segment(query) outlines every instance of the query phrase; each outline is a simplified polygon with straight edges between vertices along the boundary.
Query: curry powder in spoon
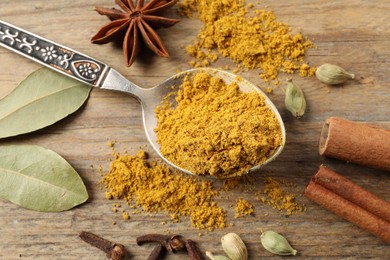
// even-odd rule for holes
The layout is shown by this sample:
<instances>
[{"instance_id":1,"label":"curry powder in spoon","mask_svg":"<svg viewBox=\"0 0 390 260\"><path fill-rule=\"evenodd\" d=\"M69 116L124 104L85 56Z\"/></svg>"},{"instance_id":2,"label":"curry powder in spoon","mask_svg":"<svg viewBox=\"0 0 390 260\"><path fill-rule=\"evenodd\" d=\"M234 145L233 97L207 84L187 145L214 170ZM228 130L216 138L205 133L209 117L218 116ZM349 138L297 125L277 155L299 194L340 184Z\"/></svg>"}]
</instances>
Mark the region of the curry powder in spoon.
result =
<instances>
[{"instance_id":1,"label":"curry powder in spoon","mask_svg":"<svg viewBox=\"0 0 390 260\"><path fill-rule=\"evenodd\" d=\"M270 158L282 143L283 139L280 125L276 116L266 104L263 96L257 92L245 92L241 91L237 82L227 84L220 78L205 72L199 72L192 77L187 75L179 87L175 103L168 99L156 109L157 122L156 132L161 153L169 160L175 164L198 175L210 175L218 177L224 177L234 175L241 175L256 165L260 165Z\"/></svg>"}]
</instances>

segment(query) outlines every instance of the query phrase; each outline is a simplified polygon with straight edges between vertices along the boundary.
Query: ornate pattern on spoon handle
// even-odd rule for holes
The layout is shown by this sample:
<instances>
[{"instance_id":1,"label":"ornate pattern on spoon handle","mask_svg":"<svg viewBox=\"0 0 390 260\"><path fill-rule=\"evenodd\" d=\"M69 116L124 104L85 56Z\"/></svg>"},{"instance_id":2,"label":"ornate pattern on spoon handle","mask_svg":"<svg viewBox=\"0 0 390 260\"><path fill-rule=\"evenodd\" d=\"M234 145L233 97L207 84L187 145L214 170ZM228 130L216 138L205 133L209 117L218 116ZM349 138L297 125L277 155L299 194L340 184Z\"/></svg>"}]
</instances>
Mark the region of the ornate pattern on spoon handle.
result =
<instances>
[{"instance_id":1,"label":"ornate pattern on spoon handle","mask_svg":"<svg viewBox=\"0 0 390 260\"><path fill-rule=\"evenodd\" d=\"M87 84L100 87L105 76L109 68L106 64L100 62L85 55L53 42L14 26L0 20L0 45L20 54L57 71L72 77Z\"/></svg>"}]
</instances>

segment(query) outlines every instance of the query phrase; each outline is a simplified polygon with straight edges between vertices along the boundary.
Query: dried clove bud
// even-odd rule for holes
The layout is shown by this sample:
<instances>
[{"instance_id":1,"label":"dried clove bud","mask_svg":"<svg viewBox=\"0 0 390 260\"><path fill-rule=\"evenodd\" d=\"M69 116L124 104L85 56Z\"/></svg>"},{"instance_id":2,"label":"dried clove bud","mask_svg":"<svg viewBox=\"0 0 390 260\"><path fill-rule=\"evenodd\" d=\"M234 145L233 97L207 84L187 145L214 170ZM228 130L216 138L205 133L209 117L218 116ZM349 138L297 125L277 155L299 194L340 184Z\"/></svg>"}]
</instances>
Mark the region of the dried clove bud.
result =
<instances>
[{"instance_id":1,"label":"dried clove bud","mask_svg":"<svg viewBox=\"0 0 390 260\"><path fill-rule=\"evenodd\" d=\"M144 235L137 238L136 241L138 245L142 245L146 243L158 243L158 244L153 250L147 259L151 260L156 259L161 259L163 253L169 252L173 252L174 253L178 251L184 250L186 246L185 242L182 237L183 236L178 235L168 236L170 235L154 234L146 234L148 235Z\"/></svg>"},{"instance_id":2,"label":"dried clove bud","mask_svg":"<svg viewBox=\"0 0 390 260\"><path fill-rule=\"evenodd\" d=\"M161 243L161 244L166 243L166 241L170 238L168 235L156 234L146 234L148 235L144 235L137 237L136 241L138 245L142 245L146 243L154 242Z\"/></svg>"},{"instance_id":3,"label":"dried clove bud","mask_svg":"<svg viewBox=\"0 0 390 260\"><path fill-rule=\"evenodd\" d=\"M173 235L175 236L171 236L169 240L169 247L173 253L179 251L184 250L185 246L186 247L185 243L180 235Z\"/></svg>"},{"instance_id":4,"label":"dried clove bud","mask_svg":"<svg viewBox=\"0 0 390 260\"><path fill-rule=\"evenodd\" d=\"M266 250L272 253L279 255L295 255L297 254L297 250L293 249L289 243L286 238L285 238L281 235L273 231L266 231L261 234L261 235L260 239L263 246Z\"/></svg>"},{"instance_id":5,"label":"dried clove bud","mask_svg":"<svg viewBox=\"0 0 390 260\"><path fill-rule=\"evenodd\" d=\"M242 240L237 234L233 233L228 233L221 238L222 247L228 257L232 260L247 260L248 258L247 248Z\"/></svg>"},{"instance_id":6,"label":"dried clove bud","mask_svg":"<svg viewBox=\"0 0 390 260\"><path fill-rule=\"evenodd\" d=\"M162 258L162 256L164 248L161 244L157 244L152 251L148 257L147 260L157 260Z\"/></svg>"},{"instance_id":7,"label":"dried clove bud","mask_svg":"<svg viewBox=\"0 0 390 260\"><path fill-rule=\"evenodd\" d=\"M347 80L354 79L355 75L351 73L349 73L342 68L336 65L325 63L317 68L315 73L317 78L322 82L329 85L334 85L341 84L347 81Z\"/></svg>"},{"instance_id":8,"label":"dried clove bud","mask_svg":"<svg viewBox=\"0 0 390 260\"><path fill-rule=\"evenodd\" d=\"M125 248L122 244L118 244L105 239L92 233L84 231L83 231L78 235L81 239L89 244L98 248L104 252L106 253L107 258L111 259L112 260L121 260L125 258L127 254L127 252Z\"/></svg>"},{"instance_id":9,"label":"dried clove bud","mask_svg":"<svg viewBox=\"0 0 390 260\"><path fill-rule=\"evenodd\" d=\"M153 242L161 244L167 251L171 252L175 252L183 250L185 247L185 243L180 235L175 235L171 236L159 234L146 234L148 235L144 235L137 238L136 241L138 245L142 245L145 243L153 243Z\"/></svg>"},{"instance_id":10,"label":"dried clove bud","mask_svg":"<svg viewBox=\"0 0 390 260\"><path fill-rule=\"evenodd\" d=\"M299 86L294 84L292 81L292 79L288 79L287 83L287 87L285 93L285 106L287 110L291 112L292 115L298 119L304 115L306 108L306 102L303 91L302 90Z\"/></svg>"},{"instance_id":11,"label":"dried clove bud","mask_svg":"<svg viewBox=\"0 0 390 260\"><path fill-rule=\"evenodd\" d=\"M186 248L191 260L202 260L203 258L195 242L189 239L188 239L185 244Z\"/></svg>"},{"instance_id":12,"label":"dried clove bud","mask_svg":"<svg viewBox=\"0 0 390 260\"><path fill-rule=\"evenodd\" d=\"M115 245L112 249L110 255L110 259L113 260L121 260L125 258L127 254L127 252L125 248L122 244L115 244Z\"/></svg>"}]
</instances>

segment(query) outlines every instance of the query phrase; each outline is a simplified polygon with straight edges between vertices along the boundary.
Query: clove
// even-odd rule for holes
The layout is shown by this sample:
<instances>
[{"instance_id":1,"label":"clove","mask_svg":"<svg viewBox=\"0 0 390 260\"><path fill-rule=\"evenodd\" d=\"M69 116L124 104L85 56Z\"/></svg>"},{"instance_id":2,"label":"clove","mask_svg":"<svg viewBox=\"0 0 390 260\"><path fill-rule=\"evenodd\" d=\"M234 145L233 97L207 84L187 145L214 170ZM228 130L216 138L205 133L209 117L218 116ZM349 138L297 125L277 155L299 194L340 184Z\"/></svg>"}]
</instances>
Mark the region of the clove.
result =
<instances>
[{"instance_id":1,"label":"clove","mask_svg":"<svg viewBox=\"0 0 390 260\"><path fill-rule=\"evenodd\" d=\"M101 250L106 253L107 258L111 259L112 260L121 260L126 258L127 252L124 246L121 244L116 243L112 242L90 232L82 231L79 235L80 238L87 243Z\"/></svg>"},{"instance_id":2,"label":"clove","mask_svg":"<svg viewBox=\"0 0 390 260\"><path fill-rule=\"evenodd\" d=\"M163 250L163 246L161 244L157 244L148 257L147 260L157 260L162 258Z\"/></svg>"},{"instance_id":3,"label":"clove","mask_svg":"<svg viewBox=\"0 0 390 260\"><path fill-rule=\"evenodd\" d=\"M185 244L186 248L191 260L202 260L203 258L195 242L189 239L188 239Z\"/></svg>"},{"instance_id":4,"label":"clove","mask_svg":"<svg viewBox=\"0 0 390 260\"><path fill-rule=\"evenodd\" d=\"M194 241L190 240L184 240L182 236L178 235L168 236L170 235L154 234L147 234L137 238L136 241L138 245L142 245L146 243L158 243L149 256L148 259L149 260L161 259L163 253L168 252L172 252L174 253L180 251L187 250L191 260L198 260L203 259L201 254L196 245Z\"/></svg>"},{"instance_id":5,"label":"clove","mask_svg":"<svg viewBox=\"0 0 390 260\"><path fill-rule=\"evenodd\" d=\"M161 244L168 252L172 252L175 253L175 252L183 250L185 247L185 243L182 238L181 236L177 235L170 236L166 235L156 234L146 234L148 235L144 235L137 238L136 241L138 245L142 245L146 243L153 243L153 242Z\"/></svg>"}]
</instances>

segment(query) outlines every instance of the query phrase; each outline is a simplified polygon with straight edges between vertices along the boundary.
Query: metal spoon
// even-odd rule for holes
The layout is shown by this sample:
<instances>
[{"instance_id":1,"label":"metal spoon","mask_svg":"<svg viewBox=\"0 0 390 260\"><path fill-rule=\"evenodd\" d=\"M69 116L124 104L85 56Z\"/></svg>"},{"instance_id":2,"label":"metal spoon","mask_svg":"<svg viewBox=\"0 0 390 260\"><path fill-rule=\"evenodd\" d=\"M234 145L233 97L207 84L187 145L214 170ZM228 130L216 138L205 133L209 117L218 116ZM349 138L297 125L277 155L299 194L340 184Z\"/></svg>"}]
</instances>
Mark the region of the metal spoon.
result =
<instances>
[{"instance_id":1,"label":"metal spoon","mask_svg":"<svg viewBox=\"0 0 390 260\"><path fill-rule=\"evenodd\" d=\"M157 119L155 115L155 108L160 105L163 99L167 94L172 93L172 86L178 86L182 83L184 76L190 73L196 73L202 70L206 70L213 73L228 83L236 80L237 76L233 74L223 71L214 69L194 69L185 71L177 74L169 78L157 86L149 89L142 88L129 81L115 70L105 64L86 55L38 36L32 33L9 24L0 20L0 45L50 68L75 79L98 88L114 90L123 92L134 95L141 102L144 127L148 140L156 152L170 165L184 172L192 174L189 170L181 168L171 162L161 154L160 149L154 129L157 125ZM267 105L275 114L280 124L283 138L282 144L270 158L261 165L254 166L249 172L257 169L275 159L281 152L285 144L285 130L284 125L279 113L274 105L266 95L256 86L245 80L238 81L240 89L245 92L256 91L265 97L265 101Z\"/></svg>"}]
</instances>

